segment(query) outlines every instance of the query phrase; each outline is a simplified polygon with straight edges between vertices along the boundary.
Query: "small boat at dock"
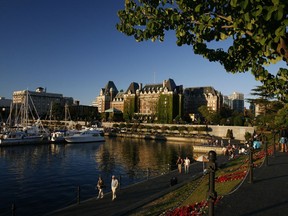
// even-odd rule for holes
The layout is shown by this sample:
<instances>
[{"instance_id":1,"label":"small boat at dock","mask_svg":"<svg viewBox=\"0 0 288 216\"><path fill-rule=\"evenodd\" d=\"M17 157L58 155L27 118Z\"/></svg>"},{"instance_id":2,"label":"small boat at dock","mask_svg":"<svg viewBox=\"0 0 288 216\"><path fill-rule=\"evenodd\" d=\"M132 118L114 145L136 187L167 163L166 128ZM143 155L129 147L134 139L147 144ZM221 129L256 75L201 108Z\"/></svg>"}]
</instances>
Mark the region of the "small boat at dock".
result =
<instances>
[{"instance_id":1,"label":"small boat at dock","mask_svg":"<svg viewBox=\"0 0 288 216\"><path fill-rule=\"evenodd\" d=\"M13 132L4 133L1 135L0 144L1 145L12 145L29 144L34 144L41 143L43 140L43 136L39 135L30 135L22 131L17 131Z\"/></svg>"},{"instance_id":2,"label":"small boat at dock","mask_svg":"<svg viewBox=\"0 0 288 216\"><path fill-rule=\"evenodd\" d=\"M79 131L77 130L59 130L52 132L50 135L50 141L51 143L55 143L59 144L62 143L66 143L65 137L71 136L77 133L79 133Z\"/></svg>"},{"instance_id":3,"label":"small boat at dock","mask_svg":"<svg viewBox=\"0 0 288 216\"><path fill-rule=\"evenodd\" d=\"M91 128L93 129L87 129L83 131L80 133L75 134L71 136L66 136L65 138L66 142L71 143L80 143L97 142L101 142L105 141L104 135L102 131L95 129Z\"/></svg>"}]
</instances>

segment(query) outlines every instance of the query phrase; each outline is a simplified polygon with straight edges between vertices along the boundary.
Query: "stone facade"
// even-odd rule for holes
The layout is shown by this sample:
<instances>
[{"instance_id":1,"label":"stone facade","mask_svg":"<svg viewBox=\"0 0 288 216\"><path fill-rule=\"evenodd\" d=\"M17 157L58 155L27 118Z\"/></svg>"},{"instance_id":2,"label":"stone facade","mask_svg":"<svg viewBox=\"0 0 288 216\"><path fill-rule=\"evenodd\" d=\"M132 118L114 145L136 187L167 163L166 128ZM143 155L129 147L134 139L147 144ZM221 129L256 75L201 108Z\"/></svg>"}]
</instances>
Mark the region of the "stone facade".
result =
<instances>
[{"instance_id":1,"label":"stone facade","mask_svg":"<svg viewBox=\"0 0 288 216\"><path fill-rule=\"evenodd\" d=\"M111 106L112 102L114 98L115 98L118 93L118 91L113 81L108 81L108 82L104 88L101 88L99 96L96 97L96 99L92 105L98 107L98 111L99 113L106 112L104 111L111 108Z\"/></svg>"},{"instance_id":2,"label":"stone facade","mask_svg":"<svg viewBox=\"0 0 288 216\"><path fill-rule=\"evenodd\" d=\"M115 108L123 112L124 119L132 119L132 116L137 116L143 118L144 115L146 119L152 119L162 123L172 123L176 116L183 117L188 117L194 114L198 114L198 108L203 105L214 111L219 111L223 103L223 97L221 93L217 91L212 87L203 87L187 88L183 90L183 85L177 86L172 78L164 81L162 83L154 84L146 84L143 88L141 84L133 82L129 85L128 89L124 92L118 92L116 87L112 81L109 81L105 88L101 89L100 94L96 99L93 105L98 107L98 112L105 112L106 109Z\"/></svg>"},{"instance_id":3,"label":"stone facade","mask_svg":"<svg viewBox=\"0 0 288 216\"><path fill-rule=\"evenodd\" d=\"M207 108L216 112L220 110L223 103L223 97L221 93L216 90L212 87L208 86L210 87L197 87L185 88L184 93L184 116L188 116L192 114L199 114L198 108L202 106L206 106L209 107Z\"/></svg>"}]
</instances>

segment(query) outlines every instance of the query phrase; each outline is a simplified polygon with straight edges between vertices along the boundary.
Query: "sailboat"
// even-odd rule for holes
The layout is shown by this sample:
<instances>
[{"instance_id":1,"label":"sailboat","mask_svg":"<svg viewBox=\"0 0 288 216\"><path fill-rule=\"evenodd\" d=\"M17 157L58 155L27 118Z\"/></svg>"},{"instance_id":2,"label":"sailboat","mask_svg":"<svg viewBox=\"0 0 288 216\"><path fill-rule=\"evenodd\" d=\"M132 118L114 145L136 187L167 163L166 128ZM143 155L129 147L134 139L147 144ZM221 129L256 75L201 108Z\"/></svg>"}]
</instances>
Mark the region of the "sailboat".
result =
<instances>
[{"instance_id":1,"label":"sailboat","mask_svg":"<svg viewBox=\"0 0 288 216\"><path fill-rule=\"evenodd\" d=\"M21 105L20 109L18 111L17 104L15 110L15 117L12 122L13 116L13 108L12 106L8 121L4 130L0 137L0 146L9 145L34 144L40 144L44 142L47 142L48 138L48 132L44 128L39 117L32 99L29 95L28 89L24 101ZM33 113L38 118L34 118ZM31 123L34 121L33 125ZM32 116L32 120L30 119ZM31 111L31 113L28 112Z\"/></svg>"},{"instance_id":2,"label":"sailboat","mask_svg":"<svg viewBox=\"0 0 288 216\"><path fill-rule=\"evenodd\" d=\"M73 127L73 123L71 119L71 114L70 116L69 108L67 104L65 104L65 129L61 130L57 130L52 132L50 141L53 143L66 143L66 141L65 137L67 136L71 136L75 134L80 133L78 132L80 131L71 129ZM67 119L70 119L70 121L67 126ZM51 109L52 111L52 108ZM50 118L51 120L51 117Z\"/></svg>"}]
</instances>

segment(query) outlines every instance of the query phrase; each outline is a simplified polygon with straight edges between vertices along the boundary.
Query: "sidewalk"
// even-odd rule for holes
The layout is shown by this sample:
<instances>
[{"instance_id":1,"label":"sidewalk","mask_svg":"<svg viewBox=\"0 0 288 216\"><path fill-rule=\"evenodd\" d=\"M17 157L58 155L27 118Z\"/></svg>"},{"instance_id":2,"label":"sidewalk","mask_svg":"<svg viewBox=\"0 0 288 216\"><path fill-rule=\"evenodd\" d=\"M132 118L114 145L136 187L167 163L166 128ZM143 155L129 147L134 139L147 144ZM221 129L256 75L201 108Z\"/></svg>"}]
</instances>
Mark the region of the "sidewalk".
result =
<instances>
[{"instance_id":1,"label":"sidewalk","mask_svg":"<svg viewBox=\"0 0 288 216\"><path fill-rule=\"evenodd\" d=\"M77 216L81 215L90 216L102 215L109 216L118 215L116 216L124 215L128 215L132 211L152 201L181 186L189 181L202 175L203 170L203 166L202 162L195 162L191 164L191 165L189 174L179 174L177 170L175 170L167 174L138 183L125 188L123 188L117 191L117 199L113 201L110 199L112 198L111 193L106 193L103 199L97 200L96 197L88 200L77 205L70 206L47 215L52 216ZM177 177L178 182L175 186L170 186L170 179L173 177ZM226 158L222 157L217 158L217 163L220 164L226 162Z\"/></svg>"},{"instance_id":2,"label":"sidewalk","mask_svg":"<svg viewBox=\"0 0 288 216\"><path fill-rule=\"evenodd\" d=\"M254 174L253 183L248 183L248 179L244 182L242 186L234 193L230 195L224 197L215 207L214 215L217 216L224 215L243 216L247 216L251 215L256 216L268 216L287 215L288 207L288 153L277 152L275 157L271 155L268 160L268 167L264 164L262 167L254 169Z\"/></svg>"},{"instance_id":3,"label":"sidewalk","mask_svg":"<svg viewBox=\"0 0 288 216\"><path fill-rule=\"evenodd\" d=\"M225 196L215 207L214 216L228 215L239 216L269 216L286 215L288 210L288 153L277 152L275 157L271 155L268 160L268 167L264 163L262 167L254 169L254 180L252 184L248 182L249 176L237 191L230 195ZM158 198L192 180L192 179L202 175L203 168L202 163L196 162L191 165L190 174L179 174L176 170L168 174L118 190L116 201L111 201L111 193L107 193L103 199L99 200L93 198L77 205L70 206L48 215L53 216L92 216L96 215L115 216L128 215L132 211ZM178 184L170 187L170 179L177 176ZM225 158L217 158L217 164L219 165L225 162Z\"/></svg>"}]
</instances>

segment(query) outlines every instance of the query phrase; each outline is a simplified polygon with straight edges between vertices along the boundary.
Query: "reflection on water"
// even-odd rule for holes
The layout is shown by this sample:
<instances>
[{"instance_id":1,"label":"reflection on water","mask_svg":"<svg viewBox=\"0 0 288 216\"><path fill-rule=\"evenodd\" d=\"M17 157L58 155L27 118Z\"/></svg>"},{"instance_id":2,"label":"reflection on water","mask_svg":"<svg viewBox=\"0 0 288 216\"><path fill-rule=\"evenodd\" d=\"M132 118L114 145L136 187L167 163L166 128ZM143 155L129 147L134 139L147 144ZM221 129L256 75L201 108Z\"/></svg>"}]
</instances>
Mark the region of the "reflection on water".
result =
<instances>
[{"instance_id":1,"label":"reflection on water","mask_svg":"<svg viewBox=\"0 0 288 216\"><path fill-rule=\"evenodd\" d=\"M95 186L98 176L102 176L107 185L109 185L112 173L120 178L122 187L138 182L147 178L147 168L153 174L165 172L167 169L176 168L175 164L178 155L192 157L192 146L186 143L169 143L158 141L117 138L106 138L106 143L67 144L63 145L59 144L55 144L34 146L28 146L6 147L0 148L0 166L1 170L0 177L1 181L0 188L0 215L10 214L12 202L16 207L16 216L27 215L31 216L44 214L71 204L76 203L77 193L77 187L80 186L81 190L81 199L87 199L93 197L97 193ZM105 190L109 191L109 186Z\"/></svg>"}]
</instances>

